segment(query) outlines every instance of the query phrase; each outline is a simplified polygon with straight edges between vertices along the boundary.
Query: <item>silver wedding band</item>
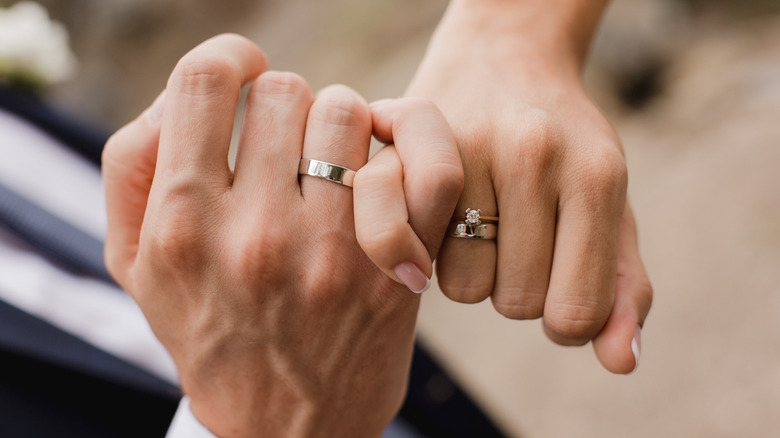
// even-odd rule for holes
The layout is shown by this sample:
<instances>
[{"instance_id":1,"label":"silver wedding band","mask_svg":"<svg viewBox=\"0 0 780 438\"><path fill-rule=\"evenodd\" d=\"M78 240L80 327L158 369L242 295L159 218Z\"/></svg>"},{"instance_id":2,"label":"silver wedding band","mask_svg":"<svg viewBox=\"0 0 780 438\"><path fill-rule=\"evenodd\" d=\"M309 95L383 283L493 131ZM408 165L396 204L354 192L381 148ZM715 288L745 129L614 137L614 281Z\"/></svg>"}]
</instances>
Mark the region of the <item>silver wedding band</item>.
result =
<instances>
[{"instance_id":1,"label":"silver wedding band","mask_svg":"<svg viewBox=\"0 0 780 438\"><path fill-rule=\"evenodd\" d=\"M302 158L299 167L299 174L313 176L350 187L353 187L353 183L356 172L350 169L334 164L312 159Z\"/></svg>"},{"instance_id":2,"label":"silver wedding band","mask_svg":"<svg viewBox=\"0 0 780 438\"><path fill-rule=\"evenodd\" d=\"M449 225L447 233L450 237L471 239L492 240L497 238L497 230L498 228L496 224L484 224L473 226L460 222L454 222Z\"/></svg>"}]
</instances>

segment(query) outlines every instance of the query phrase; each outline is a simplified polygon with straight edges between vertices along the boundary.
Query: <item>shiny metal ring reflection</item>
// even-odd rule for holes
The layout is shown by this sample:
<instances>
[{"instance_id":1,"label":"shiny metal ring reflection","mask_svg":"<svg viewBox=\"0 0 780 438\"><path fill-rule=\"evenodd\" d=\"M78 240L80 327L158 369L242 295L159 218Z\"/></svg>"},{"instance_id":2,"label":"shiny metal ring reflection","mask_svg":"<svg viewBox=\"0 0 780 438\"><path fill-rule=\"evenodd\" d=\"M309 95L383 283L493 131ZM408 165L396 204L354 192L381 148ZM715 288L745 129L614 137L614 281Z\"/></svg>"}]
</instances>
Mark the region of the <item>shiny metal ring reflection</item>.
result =
<instances>
[{"instance_id":1,"label":"shiny metal ring reflection","mask_svg":"<svg viewBox=\"0 0 780 438\"><path fill-rule=\"evenodd\" d=\"M451 237L471 239L491 240L496 239L498 226L495 224L482 224L475 226L471 226L465 223L453 222L448 227L447 235Z\"/></svg>"},{"instance_id":2,"label":"shiny metal ring reflection","mask_svg":"<svg viewBox=\"0 0 780 438\"><path fill-rule=\"evenodd\" d=\"M320 178L350 187L353 187L353 183L356 172L350 169L334 164L312 159L302 158L299 167L299 174L312 176Z\"/></svg>"}]
</instances>

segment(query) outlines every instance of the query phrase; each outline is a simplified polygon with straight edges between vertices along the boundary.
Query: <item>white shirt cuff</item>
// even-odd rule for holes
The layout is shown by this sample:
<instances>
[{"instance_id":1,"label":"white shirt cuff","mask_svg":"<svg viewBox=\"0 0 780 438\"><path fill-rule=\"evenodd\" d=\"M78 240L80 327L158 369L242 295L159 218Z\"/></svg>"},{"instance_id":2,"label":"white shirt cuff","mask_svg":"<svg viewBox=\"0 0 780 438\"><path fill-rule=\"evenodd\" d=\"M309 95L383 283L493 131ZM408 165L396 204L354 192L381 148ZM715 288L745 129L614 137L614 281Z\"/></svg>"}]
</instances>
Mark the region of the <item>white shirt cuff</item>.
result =
<instances>
[{"instance_id":1,"label":"white shirt cuff","mask_svg":"<svg viewBox=\"0 0 780 438\"><path fill-rule=\"evenodd\" d=\"M166 438L218 438L199 422L192 413L190 407L190 399L185 396L180 402L175 415L167 432Z\"/></svg>"}]
</instances>

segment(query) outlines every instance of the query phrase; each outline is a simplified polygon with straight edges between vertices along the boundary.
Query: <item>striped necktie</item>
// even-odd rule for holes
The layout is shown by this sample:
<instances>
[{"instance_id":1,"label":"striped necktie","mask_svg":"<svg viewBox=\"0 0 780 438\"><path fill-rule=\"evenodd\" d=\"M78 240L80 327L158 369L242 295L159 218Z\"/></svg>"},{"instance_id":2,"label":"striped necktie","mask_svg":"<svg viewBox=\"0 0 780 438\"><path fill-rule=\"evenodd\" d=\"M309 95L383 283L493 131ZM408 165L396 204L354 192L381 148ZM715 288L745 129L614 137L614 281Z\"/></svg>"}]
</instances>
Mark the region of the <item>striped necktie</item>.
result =
<instances>
[{"instance_id":1,"label":"striped necktie","mask_svg":"<svg viewBox=\"0 0 780 438\"><path fill-rule=\"evenodd\" d=\"M113 284L114 281L106 270L103 259L103 243L92 236L55 216L9 189L0 184L0 225L17 236L60 265L80 275L88 275Z\"/></svg>"}]
</instances>

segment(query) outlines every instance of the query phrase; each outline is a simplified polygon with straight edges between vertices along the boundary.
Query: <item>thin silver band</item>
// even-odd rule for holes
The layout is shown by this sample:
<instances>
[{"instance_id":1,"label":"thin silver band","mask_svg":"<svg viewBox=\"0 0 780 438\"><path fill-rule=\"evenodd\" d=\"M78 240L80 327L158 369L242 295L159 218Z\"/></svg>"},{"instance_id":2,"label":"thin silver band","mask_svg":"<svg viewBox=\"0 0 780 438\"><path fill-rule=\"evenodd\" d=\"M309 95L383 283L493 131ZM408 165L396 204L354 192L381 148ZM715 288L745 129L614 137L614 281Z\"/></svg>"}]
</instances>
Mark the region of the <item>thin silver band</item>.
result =
<instances>
[{"instance_id":1,"label":"thin silver band","mask_svg":"<svg viewBox=\"0 0 780 438\"><path fill-rule=\"evenodd\" d=\"M482 224L474 226L469 225L463 222L454 222L449 225L447 232L448 236L453 237L471 239L491 240L496 239L498 226L495 224Z\"/></svg>"},{"instance_id":2,"label":"thin silver band","mask_svg":"<svg viewBox=\"0 0 780 438\"><path fill-rule=\"evenodd\" d=\"M299 167L299 174L312 176L320 178L350 187L353 187L353 183L356 172L347 168L334 164L312 159L302 158Z\"/></svg>"}]
</instances>

